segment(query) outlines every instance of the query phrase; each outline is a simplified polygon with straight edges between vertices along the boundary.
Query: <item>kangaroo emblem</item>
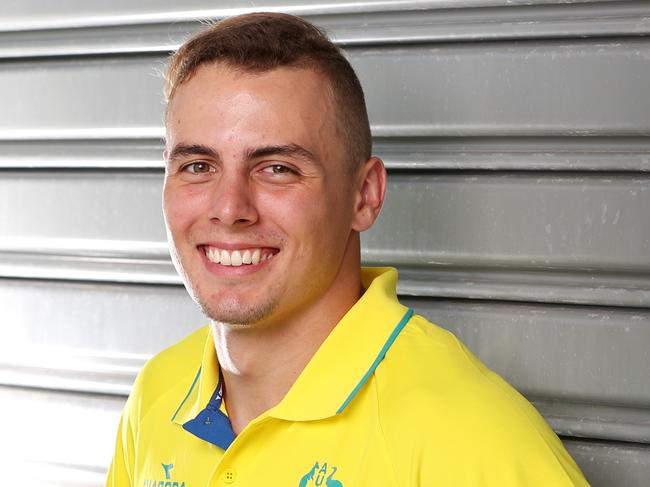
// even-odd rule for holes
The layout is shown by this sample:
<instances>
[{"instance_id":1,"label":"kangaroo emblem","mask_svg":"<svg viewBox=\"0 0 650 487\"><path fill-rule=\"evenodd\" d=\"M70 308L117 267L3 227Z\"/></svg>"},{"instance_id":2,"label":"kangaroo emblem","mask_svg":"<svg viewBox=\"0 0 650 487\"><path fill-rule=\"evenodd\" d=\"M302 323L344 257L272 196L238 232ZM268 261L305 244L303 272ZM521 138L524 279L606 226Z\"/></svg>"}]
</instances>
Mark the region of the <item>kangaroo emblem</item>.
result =
<instances>
[{"instance_id":1,"label":"kangaroo emblem","mask_svg":"<svg viewBox=\"0 0 650 487\"><path fill-rule=\"evenodd\" d=\"M316 462L310 471L301 478L299 485L299 487L306 487L308 482L313 479L315 473L319 466L318 462Z\"/></svg>"},{"instance_id":2,"label":"kangaroo emblem","mask_svg":"<svg viewBox=\"0 0 650 487\"><path fill-rule=\"evenodd\" d=\"M332 472L326 479L325 484L326 482L326 487L343 487L343 485L339 480L333 479L332 478L335 473L336 473L337 469L337 467L332 467L333 471Z\"/></svg>"},{"instance_id":3,"label":"kangaroo emblem","mask_svg":"<svg viewBox=\"0 0 650 487\"><path fill-rule=\"evenodd\" d=\"M324 462L322 465L317 461L307 473L301 477L298 487L306 487L310 485L316 485L314 486L319 487L324 483L326 487L344 487L341 481L333 478L334 474L337 472L338 468L334 466L328 467L328 463ZM331 470L328 476L327 472Z\"/></svg>"}]
</instances>

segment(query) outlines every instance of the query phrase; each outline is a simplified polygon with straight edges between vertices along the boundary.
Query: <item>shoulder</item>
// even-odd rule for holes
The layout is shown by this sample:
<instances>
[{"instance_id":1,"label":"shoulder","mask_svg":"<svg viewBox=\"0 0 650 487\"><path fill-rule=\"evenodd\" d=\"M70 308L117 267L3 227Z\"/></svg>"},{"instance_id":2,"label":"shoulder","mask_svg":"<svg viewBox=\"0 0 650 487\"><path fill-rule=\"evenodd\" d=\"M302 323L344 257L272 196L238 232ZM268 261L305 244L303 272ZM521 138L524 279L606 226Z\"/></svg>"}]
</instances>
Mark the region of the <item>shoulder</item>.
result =
<instances>
[{"instance_id":1,"label":"shoulder","mask_svg":"<svg viewBox=\"0 0 650 487\"><path fill-rule=\"evenodd\" d=\"M432 412L444 414L445 418L462 417L464 424L475 418L484 420L486 415L499 416L504 406L508 408L520 406L523 398L498 376L486 367L450 332L429 322L416 314L402 331L391 347L377 370L376 378L380 403L386 414L396 412L407 406L411 412L411 420L425 420L428 425L439 420L432 421ZM497 410L481 408L485 405L498 406Z\"/></svg>"},{"instance_id":2,"label":"shoulder","mask_svg":"<svg viewBox=\"0 0 650 487\"><path fill-rule=\"evenodd\" d=\"M518 407L529 403L499 376L488 368L475 356L466 347L454 334L428 321L416 314L402 331L389 350L380 372L378 380L383 383L383 387L390 388L393 393L386 396L392 398L409 398L417 402L421 402L429 406L442 406L451 403L455 409L462 404L467 404L467 414L477 411L476 406L493 401Z\"/></svg>"},{"instance_id":3,"label":"shoulder","mask_svg":"<svg viewBox=\"0 0 650 487\"><path fill-rule=\"evenodd\" d=\"M410 446L395 450L395 461L404 468L422 461L420 472L429 472L433 475L450 475L447 479L452 485L463 485L468 478L494 477L495 481L468 485L535 485L537 481L528 484L524 472L530 472L547 481L547 485L574 485L566 481L573 476L581 478L579 471L555 434L531 404L502 378L490 370L451 333L429 322L421 316L415 316L404 329L389 351L376 376L380 420L388 446L397 442ZM517 484L506 481L524 474Z\"/></svg>"},{"instance_id":4,"label":"shoulder","mask_svg":"<svg viewBox=\"0 0 650 487\"><path fill-rule=\"evenodd\" d=\"M142 418L156 401L173 392L178 388L187 388L187 384L191 382L200 367L205 343L209 336L209 326L204 326L190 334L174 345L160 352L147 361L137 376L129 396L127 407L134 416Z\"/></svg>"}]
</instances>

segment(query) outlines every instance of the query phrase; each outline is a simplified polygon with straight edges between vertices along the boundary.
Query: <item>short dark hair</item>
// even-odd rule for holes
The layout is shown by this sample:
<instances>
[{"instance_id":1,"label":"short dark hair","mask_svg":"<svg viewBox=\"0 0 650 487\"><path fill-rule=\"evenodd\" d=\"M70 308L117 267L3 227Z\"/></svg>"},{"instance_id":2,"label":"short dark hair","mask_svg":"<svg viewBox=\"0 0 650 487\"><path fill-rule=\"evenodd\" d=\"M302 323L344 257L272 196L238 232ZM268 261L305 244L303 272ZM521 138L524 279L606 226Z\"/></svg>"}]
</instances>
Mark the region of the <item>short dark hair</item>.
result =
<instances>
[{"instance_id":1,"label":"short dark hair","mask_svg":"<svg viewBox=\"0 0 650 487\"><path fill-rule=\"evenodd\" d=\"M324 75L329 82L338 119L337 129L344 140L352 167L356 167L371 156L371 135L363 91L355 72L339 48L333 44L322 30L301 18L281 13L252 13L225 19L214 24L190 38L171 56L166 72L164 93L167 101L171 101L178 86L192 77L202 65L221 62L247 72L262 73L280 67L316 70Z\"/></svg>"}]
</instances>

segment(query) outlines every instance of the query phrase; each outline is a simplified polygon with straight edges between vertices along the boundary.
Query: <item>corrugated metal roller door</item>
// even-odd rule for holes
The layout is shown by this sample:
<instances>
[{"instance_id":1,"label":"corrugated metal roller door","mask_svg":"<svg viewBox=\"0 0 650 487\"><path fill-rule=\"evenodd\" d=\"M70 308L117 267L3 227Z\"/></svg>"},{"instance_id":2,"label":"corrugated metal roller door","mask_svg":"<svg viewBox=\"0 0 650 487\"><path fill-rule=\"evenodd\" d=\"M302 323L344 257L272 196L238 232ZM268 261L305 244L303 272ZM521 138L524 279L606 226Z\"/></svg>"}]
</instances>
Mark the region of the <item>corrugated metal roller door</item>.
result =
<instances>
[{"instance_id":1,"label":"corrugated metal roller door","mask_svg":"<svg viewBox=\"0 0 650 487\"><path fill-rule=\"evenodd\" d=\"M646 2L462 1L435 0L392 4L331 2L316 7L283 1L283 10L301 13L326 28L344 45L366 88L377 154L384 156L390 171L389 196L380 223L363 238L366 263L395 265L401 269L400 293L407 303L460 336L484 360L533 400L560 434L594 486L646 486L650 477L650 175L650 4ZM3 447L30 466L20 485L101 485L112 449L117 418L133 377L146 358L206 321L188 299L169 261L160 209L162 112L160 72L168 52L205 17L216 18L248 8L244 1L221 2L219 11L203 0L184 2L182 11L171 1L90 3L31 0L4 6L0 21L0 366L0 405L12 419L3 430ZM279 6L278 1L255 2L257 10ZM45 410L49 421L34 436Z\"/></svg>"}]
</instances>

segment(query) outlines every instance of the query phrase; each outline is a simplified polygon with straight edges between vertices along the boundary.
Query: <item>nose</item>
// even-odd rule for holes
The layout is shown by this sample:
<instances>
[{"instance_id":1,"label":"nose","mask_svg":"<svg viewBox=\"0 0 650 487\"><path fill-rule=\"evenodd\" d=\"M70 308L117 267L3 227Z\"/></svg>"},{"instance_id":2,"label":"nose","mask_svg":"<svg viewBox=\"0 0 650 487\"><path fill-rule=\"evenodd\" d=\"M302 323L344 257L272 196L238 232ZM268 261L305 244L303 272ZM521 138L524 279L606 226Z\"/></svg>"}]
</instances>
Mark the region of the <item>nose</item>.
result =
<instances>
[{"instance_id":1,"label":"nose","mask_svg":"<svg viewBox=\"0 0 650 487\"><path fill-rule=\"evenodd\" d=\"M226 225L246 226L255 223L258 219L258 214L249 180L244 174L224 174L216 183L216 187L212 196L211 220Z\"/></svg>"}]
</instances>

